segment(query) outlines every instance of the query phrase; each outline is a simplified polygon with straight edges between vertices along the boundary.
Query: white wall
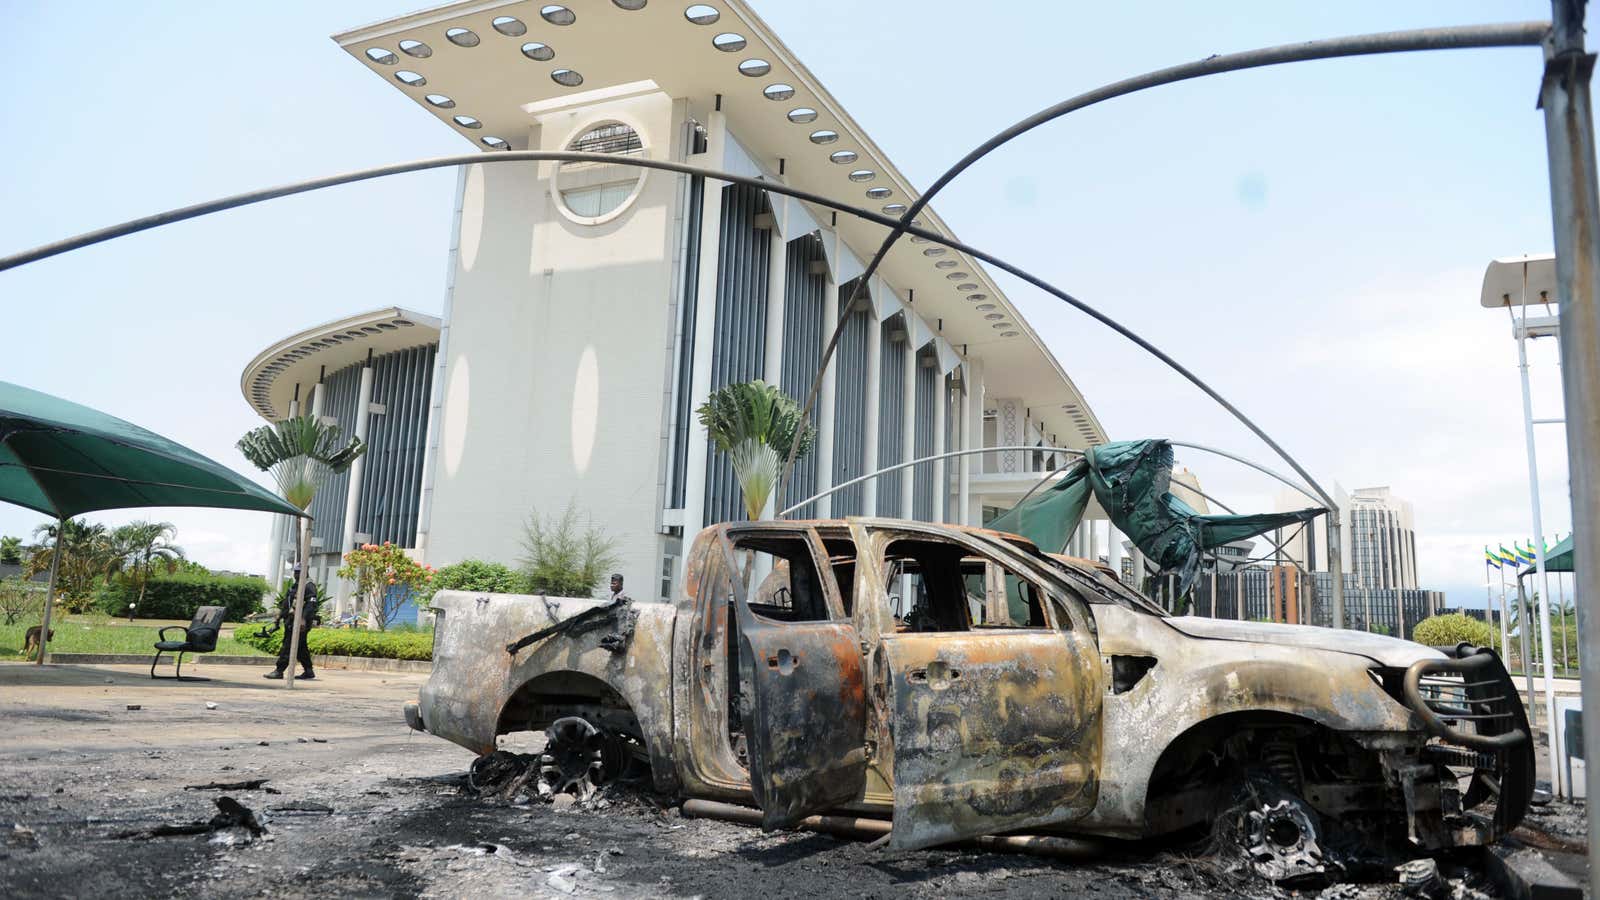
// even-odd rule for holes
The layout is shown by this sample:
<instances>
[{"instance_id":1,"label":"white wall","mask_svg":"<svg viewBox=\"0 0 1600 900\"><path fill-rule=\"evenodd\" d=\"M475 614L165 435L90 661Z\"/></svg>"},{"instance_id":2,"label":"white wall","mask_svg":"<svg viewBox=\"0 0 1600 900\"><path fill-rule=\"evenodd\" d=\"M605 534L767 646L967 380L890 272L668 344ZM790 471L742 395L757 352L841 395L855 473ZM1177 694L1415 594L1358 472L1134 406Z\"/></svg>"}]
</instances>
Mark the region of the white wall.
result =
<instances>
[{"instance_id":1,"label":"white wall","mask_svg":"<svg viewBox=\"0 0 1600 900\"><path fill-rule=\"evenodd\" d=\"M555 164L475 166L465 178L460 245L454 287L427 562L439 566L470 557L515 563L524 519L535 508L548 515L559 513L569 500L619 541L620 566L635 596L650 597L660 560L656 505L664 409L664 352L671 353L671 223L677 198L677 176L648 172L642 192L620 217L600 225L579 225L556 211L549 187ZM654 158L667 158L674 129L671 99L657 93L540 117L530 136L530 147L557 151L594 123L617 118L638 130Z\"/></svg>"}]
</instances>

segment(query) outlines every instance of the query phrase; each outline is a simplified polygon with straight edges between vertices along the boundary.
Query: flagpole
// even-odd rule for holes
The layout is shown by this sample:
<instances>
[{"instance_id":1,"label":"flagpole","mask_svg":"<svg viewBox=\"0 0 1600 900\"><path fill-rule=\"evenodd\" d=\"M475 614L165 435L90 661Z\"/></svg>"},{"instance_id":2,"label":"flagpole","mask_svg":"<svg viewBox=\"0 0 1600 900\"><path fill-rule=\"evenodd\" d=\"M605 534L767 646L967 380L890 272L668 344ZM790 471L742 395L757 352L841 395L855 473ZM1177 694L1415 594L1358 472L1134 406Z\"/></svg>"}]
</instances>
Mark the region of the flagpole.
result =
<instances>
[{"instance_id":1,"label":"flagpole","mask_svg":"<svg viewBox=\"0 0 1600 900\"><path fill-rule=\"evenodd\" d=\"M1504 567L1505 563L1503 556L1500 568L1501 592L1501 627L1502 635L1501 644L1502 656L1508 667L1510 663L1509 622L1506 592L1506 584Z\"/></svg>"}]
</instances>

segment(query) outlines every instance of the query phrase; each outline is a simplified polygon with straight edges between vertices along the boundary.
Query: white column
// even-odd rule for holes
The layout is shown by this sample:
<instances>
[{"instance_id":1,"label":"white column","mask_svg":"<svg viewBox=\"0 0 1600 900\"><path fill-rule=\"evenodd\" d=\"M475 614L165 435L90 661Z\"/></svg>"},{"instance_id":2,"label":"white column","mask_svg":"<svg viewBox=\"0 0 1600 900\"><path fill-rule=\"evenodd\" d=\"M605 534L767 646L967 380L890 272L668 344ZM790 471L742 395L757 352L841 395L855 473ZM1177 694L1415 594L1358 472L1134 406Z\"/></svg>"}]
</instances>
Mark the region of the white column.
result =
<instances>
[{"instance_id":1,"label":"white column","mask_svg":"<svg viewBox=\"0 0 1600 900\"><path fill-rule=\"evenodd\" d=\"M1122 542L1122 535L1108 519L1107 526L1107 562L1111 569L1121 578Z\"/></svg>"},{"instance_id":2,"label":"white column","mask_svg":"<svg viewBox=\"0 0 1600 900\"><path fill-rule=\"evenodd\" d=\"M775 227L769 230L770 242L763 378L770 385L781 385L782 379L784 323L786 292L786 243L779 229ZM775 491L769 496L762 518L775 518L778 510L782 509L781 499ZM788 452L784 447L779 454Z\"/></svg>"},{"instance_id":3,"label":"white column","mask_svg":"<svg viewBox=\"0 0 1600 900\"><path fill-rule=\"evenodd\" d=\"M838 361L836 355L825 370L818 399L815 405L815 420L817 428L816 459L817 476L816 487L818 493L834 485L835 390ZM824 280L823 335L831 335L838 324L839 289L830 276ZM808 518L826 518L832 515L832 496L822 498L812 509L802 510L800 514Z\"/></svg>"},{"instance_id":4,"label":"white column","mask_svg":"<svg viewBox=\"0 0 1600 900\"><path fill-rule=\"evenodd\" d=\"M698 409L710 393L719 258L721 201L725 183L707 178L704 183L700 242L700 255L696 293L696 315L689 409ZM686 545L703 528L706 463L709 444L704 429L695 422L687 430L686 464L683 526ZM706 123L709 160L721 160L726 139L725 117L719 112L711 112Z\"/></svg>"},{"instance_id":5,"label":"white column","mask_svg":"<svg viewBox=\"0 0 1600 900\"><path fill-rule=\"evenodd\" d=\"M915 438L918 415L923 412L916 408L918 365L917 352L912 346L911 312L906 310L906 348L902 372L903 390L902 405L904 412L902 423L902 441L903 455L900 462L908 462L916 458ZM908 520L914 518L915 468L909 467L888 477L900 477L902 508L893 514Z\"/></svg>"},{"instance_id":6,"label":"white column","mask_svg":"<svg viewBox=\"0 0 1600 900\"><path fill-rule=\"evenodd\" d=\"M366 454L362 454L355 459L350 466L341 540L337 552L342 555L353 548ZM369 430L373 372L370 363L363 366L360 374L356 406L355 437L362 442L366 442ZM346 605L352 586L348 579L339 579L336 589L335 609L340 617L347 613Z\"/></svg>"},{"instance_id":7,"label":"white column","mask_svg":"<svg viewBox=\"0 0 1600 900\"><path fill-rule=\"evenodd\" d=\"M866 364L867 368L867 377L864 425L865 429L865 471L871 472L877 468L878 450L878 434L880 413L882 325L869 303L869 321ZM865 515L874 516L879 514L877 502L879 478L870 478L864 484L863 511Z\"/></svg>"},{"instance_id":8,"label":"white column","mask_svg":"<svg viewBox=\"0 0 1600 900\"><path fill-rule=\"evenodd\" d=\"M776 227L769 231L771 240L764 356L764 380L773 385L780 385L782 378L787 265L786 256L787 244Z\"/></svg>"},{"instance_id":9,"label":"white column","mask_svg":"<svg viewBox=\"0 0 1600 900\"><path fill-rule=\"evenodd\" d=\"M941 455L953 448L947 447L946 437L948 408L950 398L946 376L936 373L935 378L934 440L933 451L935 455ZM947 511L949 492L946 460L940 459L933 466L933 481L935 486L933 518L937 522L946 522L950 521Z\"/></svg>"}]
</instances>

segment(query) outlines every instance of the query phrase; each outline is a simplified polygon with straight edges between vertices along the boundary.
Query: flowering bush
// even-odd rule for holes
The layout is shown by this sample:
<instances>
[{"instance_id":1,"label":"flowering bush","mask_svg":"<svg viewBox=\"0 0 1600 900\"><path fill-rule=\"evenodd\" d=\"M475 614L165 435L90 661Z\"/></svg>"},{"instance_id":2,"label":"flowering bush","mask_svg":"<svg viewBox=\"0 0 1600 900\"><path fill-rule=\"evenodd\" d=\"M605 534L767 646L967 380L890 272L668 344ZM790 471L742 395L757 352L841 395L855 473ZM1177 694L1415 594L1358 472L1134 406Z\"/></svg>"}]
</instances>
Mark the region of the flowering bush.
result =
<instances>
[{"instance_id":1,"label":"flowering bush","mask_svg":"<svg viewBox=\"0 0 1600 900\"><path fill-rule=\"evenodd\" d=\"M355 584L355 596L368 612L369 618L382 631L393 622L402 607L427 585L436 571L413 560L400 548L387 541L382 544L366 544L344 555L344 564L337 572L339 577L352 580Z\"/></svg>"}]
</instances>

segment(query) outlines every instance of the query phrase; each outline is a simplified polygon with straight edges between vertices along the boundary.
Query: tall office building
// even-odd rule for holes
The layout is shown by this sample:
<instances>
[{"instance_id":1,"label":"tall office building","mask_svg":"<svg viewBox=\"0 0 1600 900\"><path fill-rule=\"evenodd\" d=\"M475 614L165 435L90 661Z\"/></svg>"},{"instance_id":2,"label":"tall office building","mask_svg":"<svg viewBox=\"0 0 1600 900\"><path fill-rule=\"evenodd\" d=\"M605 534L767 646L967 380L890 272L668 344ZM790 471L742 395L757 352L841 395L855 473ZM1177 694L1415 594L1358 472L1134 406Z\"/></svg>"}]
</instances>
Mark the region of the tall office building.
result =
<instances>
[{"instance_id":1,"label":"tall office building","mask_svg":"<svg viewBox=\"0 0 1600 900\"><path fill-rule=\"evenodd\" d=\"M1411 503L1393 495L1388 487L1359 488L1352 494L1346 513L1349 523L1349 546L1350 568L1363 587L1378 589L1414 589L1418 587L1415 551L1415 532Z\"/></svg>"}]
</instances>

